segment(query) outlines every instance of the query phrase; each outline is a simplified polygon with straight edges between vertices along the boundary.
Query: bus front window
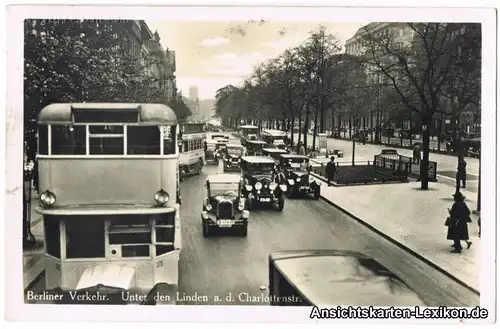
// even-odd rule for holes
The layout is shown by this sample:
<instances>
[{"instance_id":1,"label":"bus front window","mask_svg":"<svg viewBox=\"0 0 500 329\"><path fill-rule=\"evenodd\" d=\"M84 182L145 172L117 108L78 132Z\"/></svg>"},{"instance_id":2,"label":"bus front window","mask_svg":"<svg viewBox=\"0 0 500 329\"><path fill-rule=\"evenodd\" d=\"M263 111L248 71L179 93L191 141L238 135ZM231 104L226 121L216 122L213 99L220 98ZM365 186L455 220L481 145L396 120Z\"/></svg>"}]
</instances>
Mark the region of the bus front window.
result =
<instances>
[{"instance_id":1,"label":"bus front window","mask_svg":"<svg viewBox=\"0 0 500 329\"><path fill-rule=\"evenodd\" d=\"M164 127L160 129L163 129L163 139L164 137L163 154L165 155L169 155L176 154L176 149L177 147L176 143L177 139L177 135L176 137L177 131L176 126L164 126Z\"/></svg>"},{"instance_id":2,"label":"bus front window","mask_svg":"<svg viewBox=\"0 0 500 329\"><path fill-rule=\"evenodd\" d=\"M84 126L53 125L51 127L51 155L82 155L86 154L86 127Z\"/></svg>"},{"instance_id":3,"label":"bus front window","mask_svg":"<svg viewBox=\"0 0 500 329\"><path fill-rule=\"evenodd\" d=\"M160 130L155 126L127 126L127 154L154 155L160 155Z\"/></svg>"},{"instance_id":4,"label":"bus front window","mask_svg":"<svg viewBox=\"0 0 500 329\"><path fill-rule=\"evenodd\" d=\"M124 155L124 126L89 126L89 155Z\"/></svg>"}]
</instances>

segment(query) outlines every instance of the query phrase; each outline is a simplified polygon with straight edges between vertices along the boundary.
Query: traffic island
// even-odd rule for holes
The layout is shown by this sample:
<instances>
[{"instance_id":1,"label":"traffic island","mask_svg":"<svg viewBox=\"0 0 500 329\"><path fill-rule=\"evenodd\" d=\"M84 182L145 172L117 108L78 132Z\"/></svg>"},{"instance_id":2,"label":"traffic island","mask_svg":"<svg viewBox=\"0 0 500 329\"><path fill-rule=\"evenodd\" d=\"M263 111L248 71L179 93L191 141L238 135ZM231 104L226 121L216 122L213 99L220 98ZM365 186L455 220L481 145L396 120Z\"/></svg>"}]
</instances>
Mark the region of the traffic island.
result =
<instances>
[{"instance_id":1,"label":"traffic island","mask_svg":"<svg viewBox=\"0 0 500 329\"><path fill-rule=\"evenodd\" d=\"M398 183L409 183L408 177L409 171L406 164L394 159L389 158L378 155L374 157L374 161L358 161L353 163L351 162L336 162L337 173L335 175L333 182L333 186L343 186L362 185L375 184ZM316 167L312 167L312 172L326 181L326 164L321 162L321 165Z\"/></svg>"}]
</instances>

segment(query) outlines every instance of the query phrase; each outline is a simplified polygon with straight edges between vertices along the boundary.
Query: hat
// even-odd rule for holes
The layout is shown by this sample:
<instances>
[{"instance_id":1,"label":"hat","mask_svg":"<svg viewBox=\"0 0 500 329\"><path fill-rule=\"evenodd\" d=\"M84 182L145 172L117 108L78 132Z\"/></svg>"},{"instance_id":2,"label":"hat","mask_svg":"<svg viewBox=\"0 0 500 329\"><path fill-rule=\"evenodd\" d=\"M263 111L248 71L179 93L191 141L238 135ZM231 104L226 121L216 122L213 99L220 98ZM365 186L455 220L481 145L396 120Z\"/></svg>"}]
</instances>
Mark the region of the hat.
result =
<instances>
[{"instance_id":1,"label":"hat","mask_svg":"<svg viewBox=\"0 0 500 329\"><path fill-rule=\"evenodd\" d=\"M465 196L459 191L457 192L456 193L452 195L455 199L459 199L464 200L465 198Z\"/></svg>"}]
</instances>

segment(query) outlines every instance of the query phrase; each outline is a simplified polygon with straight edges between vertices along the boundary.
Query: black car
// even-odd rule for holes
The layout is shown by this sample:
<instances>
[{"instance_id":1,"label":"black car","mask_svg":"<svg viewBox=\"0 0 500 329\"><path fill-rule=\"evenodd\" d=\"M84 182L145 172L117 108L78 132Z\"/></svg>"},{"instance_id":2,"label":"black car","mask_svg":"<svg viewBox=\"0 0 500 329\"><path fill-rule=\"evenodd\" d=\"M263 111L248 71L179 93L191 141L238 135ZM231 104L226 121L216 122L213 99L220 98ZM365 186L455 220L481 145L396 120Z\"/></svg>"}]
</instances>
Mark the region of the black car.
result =
<instances>
[{"instance_id":1,"label":"black car","mask_svg":"<svg viewBox=\"0 0 500 329\"><path fill-rule=\"evenodd\" d=\"M245 144L247 151L247 155L252 156L259 156L263 155L263 148L265 148L267 144L266 142L258 140L249 140L251 141L247 141L246 146Z\"/></svg>"},{"instance_id":2,"label":"black car","mask_svg":"<svg viewBox=\"0 0 500 329\"><path fill-rule=\"evenodd\" d=\"M224 155L223 162L224 160L223 166L223 170L224 172L229 171L233 171L240 172L241 168L241 157L243 154L244 150L242 145L232 144L227 144L226 151Z\"/></svg>"},{"instance_id":3,"label":"black car","mask_svg":"<svg viewBox=\"0 0 500 329\"><path fill-rule=\"evenodd\" d=\"M276 148L263 148L262 151L263 155L266 156L270 157L274 159L276 164L279 164L280 162L280 155L288 153L288 151L284 149Z\"/></svg>"},{"instance_id":4,"label":"black car","mask_svg":"<svg viewBox=\"0 0 500 329\"><path fill-rule=\"evenodd\" d=\"M206 184L207 196L203 202L201 217L202 221L202 228L203 236L207 237L211 235L213 231L220 228L235 230L239 235L246 236L247 232L249 213L247 209L247 203L242 194L242 180L240 176L236 174L216 174L208 176Z\"/></svg>"},{"instance_id":5,"label":"black car","mask_svg":"<svg viewBox=\"0 0 500 329\"><path fill-rule=\"evenodd\" d=\"M282 169L283 179L287 185L287 191L286 193L289 198L300 195L305 195L312 194L316 200L319 199L321 191L321 183L315 179L310 174L311 168L309 163L309 159L307 156L294 154L280 154L280 168Z\"/></svg>"},{"instance_id":6,"label":"black car","mask_svg":"<svg viewBox=\"0 0 500 329\"><path fill-rule=\"evenodd\" d=\"M286 184L281 184L280 176L279 175L275 168L276 166L274 159L262 156L244 156L241 160L241 164L245 187L243 191L248 201L249 209L253 208L256 204L266 204L277 205L278 210L282 211L284 207L284 195L283 195L287 188Z\"/></svg>"}]
</instances>

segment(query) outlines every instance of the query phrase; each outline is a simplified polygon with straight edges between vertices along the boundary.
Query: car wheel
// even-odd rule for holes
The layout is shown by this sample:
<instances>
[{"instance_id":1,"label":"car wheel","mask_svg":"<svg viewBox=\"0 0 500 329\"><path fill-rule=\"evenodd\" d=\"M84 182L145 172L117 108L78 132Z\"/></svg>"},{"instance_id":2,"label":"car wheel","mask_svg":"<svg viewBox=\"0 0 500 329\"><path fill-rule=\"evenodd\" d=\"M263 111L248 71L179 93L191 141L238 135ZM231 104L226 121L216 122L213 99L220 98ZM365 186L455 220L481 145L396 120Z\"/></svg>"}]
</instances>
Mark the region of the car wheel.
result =
<instances>
[{"instance_id":1,"label":"car wheel","mask_svg":"<svg viewBox=\"0 0 500 329\"><path fill-rule=\"evenodd\" d=\"M283 196L281 196L278 202L278 209L279 211L283 211L284 207L284 205L285 201Z\"/></svg>"},{"instance_id":2,"label":"car wheel","mask_svg":"<svg viewBox=\"0 0 500 329\"><path fill-rule=\"evenodd\" d=\"M202 227L203 233L203 237L209 237L210 234L209 229L208 223L205 221L204 223L203 221Z\"/></svg>"},{"instance_id":3,"label":"car wheel","mask_svg":"<svg viewBox=\"0 0 500 329\"><path fill-rule=\"evenodd\" d=\"M320 189L318 186L314 191L314 199L317 200L320 198Z\"/></svg>"},{"instance_id":4,"label":"car wheel","mask_svg":"<svg viewBox=\"0 0 500 329\"><path fill-rule=\"evenodd\" d=\"M238 232L240 236L246 237L247 236L248 228L248 224L246 224L244 225L239 228L239 232Z\"/></svg>"}]
</instances>

